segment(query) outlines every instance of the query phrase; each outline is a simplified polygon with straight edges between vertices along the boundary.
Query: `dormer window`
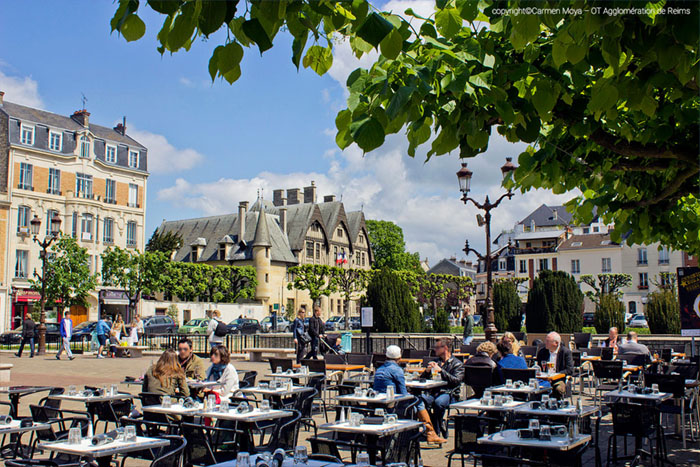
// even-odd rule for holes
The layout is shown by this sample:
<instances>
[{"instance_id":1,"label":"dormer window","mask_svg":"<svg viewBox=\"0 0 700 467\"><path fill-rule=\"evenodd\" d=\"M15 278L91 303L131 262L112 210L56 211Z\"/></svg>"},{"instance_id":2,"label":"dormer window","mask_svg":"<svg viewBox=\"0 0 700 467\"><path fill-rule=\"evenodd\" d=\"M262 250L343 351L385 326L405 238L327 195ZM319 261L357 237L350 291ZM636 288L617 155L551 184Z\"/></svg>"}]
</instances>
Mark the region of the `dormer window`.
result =
<instances>
[{"instance_id":1,"label":"dormer window","mask_svg":"<svg viewBox=\"0 0 700 467\"><path fill-rule=\"evenodd\" d=\"M225 243L221 243L219 246L219 252L218 250L219 256L219 260L224 261L226 258L226 245Z\"/></svg>"},{"instance_id":2,"label":"dormer window","mask_svg":"<svg viewBox=\"0 0 700 467\"><path fill-rule=\"evenodd\" d=\"M139 152L130 150L129 153L129 167L136 168L140 167L139 166Z\"/></svg>"},{"instance_id":3,"label":"dormer window","mask_svg":"<svg viewBox=\"0 0 700 467\"><path fill-rule=\"evenodd\" d=\"M62 133L57 131L49 131L49 149L58 152L62 151Z\"/></svg>"},{"instance_id":4,"label":"dormer window","mask_svg":"<svg viewBox=\"0 0 700 467\"><path fill-rule=\"evenodd\" d=\"M198 248L197 246L193 246L191 249L191 262L196 262L198 259Z\"/></svg>"},{"instance_id":5,"label":"dormer window","mask_svg":"<svg viewBox=\"0 0 700 467\"><path fill-rule=\"evenodd\" d=\"M117 147L113 145L106 145L106 151L105 158L106 162L111 163L116 163L117 161Z\"/></svg>"},{"instance_id":6,"label":"dormer window","mask_svg":"<svg viewBox=\"0 0 700 467\"><path fill-rule=\"evenodd\" d=\"M80 139L80 157L83 158L89 158L90 156L90 141L88 137L86 136L81 136Z\"/></svg>"},{"instance_id":7,"label":"dormer window","mask_svg":"<svg viewBox=\"0 0 700 467\"><path fill-rule=\"evenodd\" d=\"M31 126L23 124L21 126L20 138L20 142L23 144L32 146L34 143L34 126Z\"/></svg>"}]
</instances>

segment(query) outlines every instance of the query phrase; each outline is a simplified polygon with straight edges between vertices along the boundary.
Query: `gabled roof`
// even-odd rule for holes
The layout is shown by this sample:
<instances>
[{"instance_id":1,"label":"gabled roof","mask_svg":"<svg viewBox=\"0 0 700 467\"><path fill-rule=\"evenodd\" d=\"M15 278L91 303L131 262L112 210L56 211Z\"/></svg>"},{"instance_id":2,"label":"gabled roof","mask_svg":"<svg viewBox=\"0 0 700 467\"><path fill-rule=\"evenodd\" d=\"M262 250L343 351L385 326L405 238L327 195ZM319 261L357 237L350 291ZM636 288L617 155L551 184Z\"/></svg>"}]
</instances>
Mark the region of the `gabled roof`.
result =
<instances>
[{"instance_id":1,"label":"gabled roof","mask_svg":"<svg viewBox=\"0 0 700 467\"><path fill-rule=\"evenodd\" d=\"M548 206L544 203L522 220L519 223L525 226L530 226L531 222L534 220L536 227L545 226L565 226L571 224L572 215L567 211L565 206ZM556 212L556 219L555 216L555 210Z\"/></svg>"},{"instance_id":2,"label":"gabled roof","mask_svg":"<svg viewBox=\"0 0 700 467\"><path fill-rule=\"evenodd\" d=\"M520 233L514 236L514 241L532 240L552 238L557 238L562 236L567 232L564 230L543 230L541 231Z\"/></svg>"},{"instance_id":3,"label":"gabled roof","mask_svg":"<svg viewBox=\"0 0 700 467\"><path fill-rule=\"evenodd\" d=\"M563 242L558 248L559 251L584 250L588 249L611 248L619 248L620 244L610 241L610 235L606 233L593 233L595 234L574 235Z\"/></svg>"},{"instance_id":4,"label":"gabled roof","mask_svg":"<svg viewBox=\"0 0 700 467\"><path fill-rule=\"evenodd\" d=\"M0 109L5 111L10 116L22 120L46 125L58 129L62 129L74 132L80 132L86 129L83 126L70 117L5 101L4 101ZM109 141L121 143L134 147L146 149L143 145L139 143L127 135L123 135L112 128L99 125L90 122L88 128L90 132L97 137Z\"/></svg>"}]
</instances>

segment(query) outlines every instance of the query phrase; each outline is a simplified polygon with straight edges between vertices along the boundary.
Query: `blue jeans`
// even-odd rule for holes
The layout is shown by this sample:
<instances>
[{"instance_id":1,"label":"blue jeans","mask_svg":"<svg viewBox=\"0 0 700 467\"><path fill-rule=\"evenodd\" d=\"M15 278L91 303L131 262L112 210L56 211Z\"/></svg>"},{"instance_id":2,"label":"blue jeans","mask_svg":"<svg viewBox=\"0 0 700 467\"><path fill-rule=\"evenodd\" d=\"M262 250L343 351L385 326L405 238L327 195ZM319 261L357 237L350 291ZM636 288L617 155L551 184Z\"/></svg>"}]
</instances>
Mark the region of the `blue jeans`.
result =
<instances>
[{"instance_id":1,"label":"blue jeans","mask_svg":"<svg viewBox=\"0 0 700 467\"><path fill-rule=\"evenodd\" d=\"M30 349L31 351L30 356L33 357L35 352L35 348L34 337L23 337L20 346L19 350L17 354L20 358L21 357L25 344L29 344L30 345Z\"/></svg>"},{"instance_id":2,"label":"blue jeans","mask_svg":"<svg viewBox=\"0 0 700 467\"><path fill-rule=\"evenodd\" d=\"M464 346L470 345L473 340L473 335L471 336L467 336L463 337L463 345L466 345Z\"/></svg>"},{"instance_id":3,"label":"blue jeans","mask_svg":"<svg viewBox=\"0 0 700 467\"><path fill-rule=\"evenodd\" d=\"M428 410L432 409L432 418L434 429L439 436L447 434L445 430L443 430L442 423L444 419L444 415L452 401L450 394L444 393L436 396L429 394L424 394L421 396Z\"/></svg>"},{"instance_id":4,"label":"blue jeans","mask_svg":"<svg viewBox=\"0 0 700 467\"><path fill-rule=\"evenodd\" d=\"M319 337L317 336L312 336L311 341L311 347L304 359L310 359L312 358L317 359L318 357Z\"/></svg>"}]
</instances>

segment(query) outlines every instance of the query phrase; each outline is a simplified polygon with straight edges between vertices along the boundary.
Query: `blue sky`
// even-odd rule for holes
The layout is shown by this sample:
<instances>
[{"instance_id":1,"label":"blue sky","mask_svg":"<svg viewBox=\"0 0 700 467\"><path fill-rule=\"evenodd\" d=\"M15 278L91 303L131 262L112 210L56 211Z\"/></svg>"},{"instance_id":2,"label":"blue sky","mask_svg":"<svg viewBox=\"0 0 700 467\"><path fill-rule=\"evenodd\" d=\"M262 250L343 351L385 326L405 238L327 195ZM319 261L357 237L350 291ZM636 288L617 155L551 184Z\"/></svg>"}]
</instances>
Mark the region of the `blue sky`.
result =
<instances>
[{"instance_id":1,"label":"blue sky","mask_svg":"<svg viewBox=\"0 0 700 467\"><path fill-rule=\"evenodd\" d=\"M212 49L220 43L221 35L194 44L189 52L159 56L155 36L163 20L143 5L140 12L147 25L146 37L130 44L110 31L109 23L116 6L110 1L68 1L4 0L0 22L0 89L6 92L5 99L67 115L81 107L81 93L85 95L92 122L110 126L127 116L127 133L149 147L149 170L146 237L162 220L234 212L239 200L254 200L259 189L270 199L274 188L303 187L314 179L321 194L342 195L348 209L364 209L366 217L393 220L404 228L408 247L434 262L460 252L466 237L477 247L483 247L483 233L474 222L475 209L460 205L455 174L459 165L456 154L425 163L420 155L415 160L408 157L403 136L390 137L384 146L364 156L356 146L341 152L334 143L334 118L344 101L344 80L348 73L371 57L358 64L344 43L334 52L334 65L329 74L320 78L312 70L296 70L291 61L291 42L281 33L275 41L275 46L261 57L256 49L246 49L241 79L232 85L218 80L212 84L206 68ZM504 156L516 156L524 149L494 138L489 151L469 164L476 173L473 192L496 194ZM544 192L519 195L495 217L494 229L507 228L542 203L552 203L567 199ZM429 0L391 0L387 6L399 12L411 7L428 15L433 7Z\"/></svg>"}]
</instances>

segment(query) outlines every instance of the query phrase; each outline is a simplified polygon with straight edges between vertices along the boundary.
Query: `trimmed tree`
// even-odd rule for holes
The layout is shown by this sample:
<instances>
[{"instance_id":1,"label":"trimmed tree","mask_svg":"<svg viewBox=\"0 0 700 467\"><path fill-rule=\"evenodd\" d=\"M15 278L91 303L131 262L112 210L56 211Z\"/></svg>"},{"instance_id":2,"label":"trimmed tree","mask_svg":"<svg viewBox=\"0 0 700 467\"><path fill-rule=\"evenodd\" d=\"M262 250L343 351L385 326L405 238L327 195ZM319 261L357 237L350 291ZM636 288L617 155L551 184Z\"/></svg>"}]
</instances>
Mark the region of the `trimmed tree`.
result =
<instances>
[{"instance_id":1,"label":"trimmed tree","mask_svg":"<svg viewBox=\"0 0 700 467\"><path fill-rule=\"evenodd\" d=\"M442 309L437 312L435 318L433 322L433 333L449 333L450 329L449 320L447 310Z\"/></svg>"},{"instance_id":2,"label":"trimmed tree","mask_svg":"<svg viewBox=\"0 0 700 467\"><path fill-rule=\"evenodd\" d=\"M350 301L357 299L359 294L365 291L368 282L371 276L371 271L359 269L345 269L341 267L332 267L330 279L335 289L339 291L343 297L345 302L344 312L345 318L345 329L350 329Z\"/></svg>"},{"instance_id":3,"label":"trimmed tree","mask_svg":"<svg viewBox=\"0 0 700 467\"><path fill-rule=\"evenodd\" d=\"M511 280L498 280L493 285L493 298L495 327L501 331L519 332L521 328L522 318L522 303L519 295L517 291L517 285L515 281Z\"/></svg>"},{"instance_id":4,"label":"trimmed tree","mask_svg":"<svg viewBox=\"0 0 700 467\"><path fill-rule=\"evenodd\" d=\"M583 295L572 275L562 271L555 271L545 270L540 272L528 294L528 300L526 310L528 331L541 333L555 331L562 333L580 332L583 324L582 310L583 302Z\"/></svg>"},{"instance_id":5,"label":"trimmed tree","mask_svg":"<svg viewBox=\"0 0 700 467\"><path fill-rule=\"evenodd\" d=\"M417 304L414 299L408 286L398 275L385 268L374 273L372 279L368 285L366 298L369 305L373 307L374 313L374 331L379 332L421 332L421 322Z\"/></svg>"},{"instance_id":6,"label":"trimmed tree","mask_svg":"<svg viewBox=\"0 0 700 467\"><path fill-rule=\"evenodd\" d=\"M598 333L606 333L612 327L617 327L620 333L624 331L625 327L625 307L621 300L623 295L622 288L629 287L632 283L632 279L631 275L622 273L603 273L596 276L590 275L581 275L579 282L587 285L593 290L588 290L583 293L595 304L596 308L594 316L594 325Z\"/></svg>"},{"instance_id":7,"label":"trimmed tree","mask_svg":"<svg viewBox=\"0 0 700 467\"><path fill-rule=\"evenodd\" d=\"M661 281L656 283L659 288L648 296L648 300L645 314L651 334L679 334L681 329L680 322L680 309L677 297L676 280L676 275L672 273L662 273L661 277Z\"/></svg>"},{"instance_id":8,"label":"trimmed tree","mask_svg":"<svg viewBox=\"0 0 700 467\"><path fill-rule=\"evenodd\" d=\"M314 306L322 296L328 296L337 290L331 278L332 272L330 266L325 265L303 264L305 265L295 266L288 269L294 279L287 286L289 290L307 290Z\"/></svg>"},{"instance_id":9,"label":"trimmed tree","mask_svg":"<svg viewBox=\"0 0 700 467\"><path fill-rule=\"evenodd\" d=\"M625 305L618 299L616 295L610 294L603 294L596 305L596 310L594 316L594 324L597 333L606 333L612 327L617 327L619 333L623 333L625 329Z\"/></svg>"}]
</instances>

